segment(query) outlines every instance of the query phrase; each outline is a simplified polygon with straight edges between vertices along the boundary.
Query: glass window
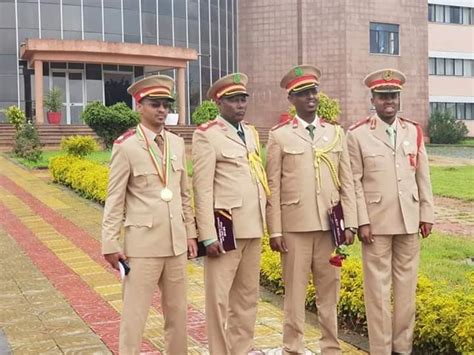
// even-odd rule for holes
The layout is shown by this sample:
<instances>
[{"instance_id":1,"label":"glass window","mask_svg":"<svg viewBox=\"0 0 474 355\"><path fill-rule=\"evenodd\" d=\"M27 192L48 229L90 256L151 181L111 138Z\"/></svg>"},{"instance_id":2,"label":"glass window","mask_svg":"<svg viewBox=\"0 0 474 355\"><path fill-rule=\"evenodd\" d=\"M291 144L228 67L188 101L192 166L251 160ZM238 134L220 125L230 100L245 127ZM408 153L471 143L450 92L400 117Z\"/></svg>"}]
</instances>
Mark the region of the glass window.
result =
<instances>
[{"instance_id":1,"label":"glass window","mask_svg":"<svg viewBox=\"0 0 474 355\"><path fill-rule=\"evenodd\" d=\"M159 15L159 40L160 44L165 44L164 40L168 40L170 44L172 40L172 20L170 16L167 16Z\"/></svg>"},{"instance_id":2,"label":"glass window","mask_svg":"<svg viewBox=\"0 0 474 355\"><path fill-rule=\"evenodd\" d=\"M83 0L83 2L84 6L88 6L101 7L101 0Z\"/></svg>"},{"instance_id":3,"label":"glass window","mask_svg":"<svg viewBox=\"0 0 474 355\"><path fill-rule=\"evenodd\" d=\"M2 101L10 101L15 102L17 99L17 79L16 75L5 75L1 77L1 79L2 84L0 86L0 97Z\"/></svg>"},{"instance_id":4,"label":"glass window","mask_svg":"<svg viewBox=\"0 0 474 355\"><path fill-rule=\"evenodd\" d=\"M429 4L428 9L428 19L430 22L434 22L435 20L435 5L431 4Z\"/></svg>"},{"instance_id":5,"label":"glass window","mask_svg":"<svg viewBox=\"0 0 474 355\"><path fill-rule=\"evenodd\" d=\"M158 11L159 15L163 15L170 16L172 15L172 4L171 0L160 0L158 6Z\"/></svg>"},{"instance_id":6,"label":"glass window","mask_svg":"<svg viewBox=\"0 0 474 355\"><path fill-rule=\"evenodd\" d=\"M17 66L18 66L17 62L16 55L5 55L1 54L0 57L0 70L2 75L7 74L16 74L17 72Z\"/></svg>"},{"instance_id":7,"label":"glass window","mask_svg":"<svg viewBox=\"0 0 474 355\"><path fill-rule=\"evenodd\" d=\"M102 29L102 18L101 9L100 9L93 7L89 7L85 6L83 10L84 12L84 31L87 32L96 33L100 33L100 37L101 39Z\"/></svg>"},{"instance_id":8,"label":"glass window","mask_svg":"<svg viewBox=\"0 0 474 355\"><path fill-rule=\"evenodd\" d=\"M446 23L450 23L451 21L451 11L450 6L444 6L444 22Z\"/></svg>"},{"instance_id":9,"label":"glass window","mask_svg":"<svg viewBox=\"0 0 474 355\"><path fill-rule=\"evenodd\" d=\"M39 25L38 24L38 3L18 3L18 18L19 28L37 29Z\"/></svg>"},{"instance_id":10,"label":"glass window","mask_svg":"<svg viewBox=\"0 0 474 355\"><path fill-rule=\"evenodd\" d=\"M142 12L144 12L156 14L156 0L142 0L141 9L142 7Z\"/></svg>"},{"instance_id":11,"label":"glass window","mask_svg":"<svg viewBox=\"0 0 474 355\"><path fill-rule=\"evenodd\" d=\"M444 58L436 58L436 74L439 75L445 75L445 63Z\"/></svg>"},{"instance_id":12,"label":"glass window","mask_svg":"<svg viewBox=\"0 0 474 355\"><path fill-rule=\"evenodd\" d=\"M38 30L39 29L26 29L20 28L19 30L18 37L19 43L21 43L25 41L26 39L31 38L38 38L39 35Z\"/></svg>"},{"instance_id":13,"label":"glass window","mask_svg":"<svg viewBox=\"0 0 474 355\"><path fill-rule=\"evenodd\" d=\"M469 120L470 120L474 119L474 103L466 103L465 108L465 118Z\"/></svg>"},{"instance_id":14,"label":"glass window","mask_svg":"<svg viewBox=\"0 0 474 355\"><path fill-rule=\"evenodd\" d=\"M116 71L118 70L118 66L116 65L108 64L104 64L103 66L103 70L108 71Z\"/></svg>"},{"instance_id":15,"label":"glass window","mask_svg":"<svg viewBox=\"0 0 474 355\"><path fill-rule=\"evenodd\" d=\"M120 9L110 8L104 8L104 32L110 34L122 34L121 13Z\"/></svg>"},{"instance_id":16,"label":"glass window","mask_svg":"<svg viewBox=\"0 0 474 355\"><path fill-rule=\"evenodd\" d=\"M64 6L63 7L63 26L64 30L75 31L81 31L81 10L80 6L76 6L66 5Z\"/></svg>"},{"instance_id":17,"label":"glass window","mask_svg":"<svg viewBox=\"0 0 474 355\"><path fill-rule=\"evenodd\" d=\"M154 38L154 43L156 43L156 17L155 13L146 13L146 12L142 14L143 36L146 37Z\"/></svg>"},{"instance_id":18,"label":"glass window","mask_svg":"<svg viewBox=\"0 0 474 355\"><path fill-rule=\"evenodd\" d=\"M139 16L139 12L136 10L124 10L124 31L126 35L138 36L138 41L134 40L131 42L140 42L140 37L139 39L140 31ZM127 37L130 39L133 37Z\"/></svg>"},{"instance_id":19,"label":"glass window","mask_svg":"<svg viewBox=\"0 0 474 355\"><path fill-rule=\"evenodd\" d=\"M463 75L466 77L471 77L472 75L472 60L464 60L463 67Z\"/></svg>"},{"instance_id":20,"label":"glass window","mask_svg":"<svg viewBox=\"0 0 474 355\"><path fill-rule=\"evenodd\" d=\"M3 28L15 28L15 7L13 2L11 3L4 3L0 2L0 27Z\"/></svg>"},{"instance_id":21,"label":"glass window","mask_svg":"<svg viewBox=\"0 0 474 355\"><path fill-rule=\"evenodd\" d=\"M456 103L456 118L460 120L466 119L465 118L465 104L463 103Z\"/></svg>"},{"instance_id":22,"label":"glass window","mask_svg":"<svg viewBox=\"0 0 474 355\"><path fill-rule=\"evenodd\" d=\"M0 39L1 37L0 46L0 53L3 54L16 54L16 34L14 29L4 29L0 28ZM1 85L4 85L3 81Z\"/></svg>"},{"instance_id":23,"label":"glass window","mask_svg":"<svg viewBox=\"0 0 474 355\"><path fill-rule=\"evenodd\" d=\"M135 0L123 0L123 5L124 9L133 9L138 10L139 8L139 1Z\"/></svg>"},{"instance_id":24,"label":"glass window","mask_svg":"<svg viewBox=\"0 0 474 355\"><path fill-rule=\"evenodd\" d=\"M455 62L455 73L453 73L457 76L462 76L463 74L463 60L461 59L456 59Z\"/></svg>"},{"instance_id":25,"label":"glass window","mask_svg":"<svg viewBox=\"0 0 474 355\"><path fill-rule=\"evenodd\" d=\"M444 6L440 5L435 5L435 16L436 22L444 22Z\"/></svg>"},{"instance_id":26,"label":"glass window","mask_svg":"<svg viewBox=\"0 0 474 355\"><path fill-rule=\"evenodd\" d=\"M454 59L445 58L445 75L454 75Z\"/></svg>"},{"instance_id":27,"label":"glass window","mask_svg":"<svg viewBox=\"0 0 474 355\"><path fill-rule=\"evenodd\" d=\"M102 72L101 65L99 64L86 64L86 79L89 80L101 80L102 78Z\"/></svg>"},{"instance_id":28,"label":"glass window","mask_svg":"<svg viewBox=\"0 0 474 355\"><path fill-rule=\"evenodd\" d=\"M435 58L429 58L428 68L429 70L429 75L435 75L436 73L435 63Z\"/></svg>"},{"instance_id":29,"label":"glass window","mask_svg":"<svg viewBox=\"0 0 474 355\"><path fill-rule=\"evenodd\" d=\"M49 4L41 3L41 23L42 29L49 30L61 30L60 15L60 9L59 5L53 4Z\"/></svg>"},{"instance_id":30,"label":"glass window","mask_svg":"<svg viewBox=\"0 0 474 355\"><path fill-rule=\"evenodd\" d=\"M86 88L87 96L86 100L87 102L98 101L103 102L103 92L102 81L100 80L88 80L90 79L86 80Z\"/></svg>"},{"instance_id":31,"label":"glass window","mask_svg":"<svg viewBox=\"0 0 474 355\"><path fill-rule=\"evenodd\" d=\"M186 20L181 18L175 18L174 22L175 40L176 42L181 41L185 42L186 40Z\"/></svg>"},{"instance_id":32,"label":"glass window","mask_svg":"<svg viewBox=\"0 0 474 355\"><path fill-rule=\"evenodd\" d=\"M103 3L105 8L110 8L121 9L121 0L104 0Z\"/></svg>"},{"instance_id":33,"label":"glass window","mask_svg":"<svg viewBox=\"0 0 474 355\"><path fill-rule=\"evenodd\" d=\"M471 8L464 7L463 9L462 7L462 22L464 25L468 25L471 24Z\"/></svg>"},{"instance_id":34,"label":"glass window","mask_svg":"<svg viewBox=\"0 0 474 355\"><path fill-rule=\"evenodd\" d=\"M370 53L377 53L395 55L399 55L399 25L378 23L370 23Z\"/></svg>"},{"instance_id":35,"label":"glass window","mask_svg":"<svg viewBox=\"0 0 474 355\"><path fill-rule=\"evenodd\" d=\"M459 7L455 7L451 6L450 9L450 21L451 23L460 24L462 23L461 18L461 8Z\"/></svg>"},{"instance_id":36,"label":"glass window","mask_svg":"<svg viewBox=\"0 0 474 355\"><path fill-rule=\"evenodd\" d=\"M456 117L456 107L455 103L446 103L446 111L450 113L453 117Z\"/></svg>"},{"instance_id":37,"label":"glass window","mask_svg":"<svg viewBox=\"0 0 474 355\"><path fill-rule=\"evenodd\" d=\"M177 1L175 0L174 3L174 13L175 19L178 18L186 19L186 1Z\"/></svg>"},{"instance_id":38,"label":"glass window","mask_svg":"<svg viewBox=\"0 0 474 355\"><path fill-rule=\"evenodd\" d=\"M82 39L82 33L77 31L64 31L63 34L63 38L66 39L74 40L78 40Z\"/></svg>"}]
</instances>

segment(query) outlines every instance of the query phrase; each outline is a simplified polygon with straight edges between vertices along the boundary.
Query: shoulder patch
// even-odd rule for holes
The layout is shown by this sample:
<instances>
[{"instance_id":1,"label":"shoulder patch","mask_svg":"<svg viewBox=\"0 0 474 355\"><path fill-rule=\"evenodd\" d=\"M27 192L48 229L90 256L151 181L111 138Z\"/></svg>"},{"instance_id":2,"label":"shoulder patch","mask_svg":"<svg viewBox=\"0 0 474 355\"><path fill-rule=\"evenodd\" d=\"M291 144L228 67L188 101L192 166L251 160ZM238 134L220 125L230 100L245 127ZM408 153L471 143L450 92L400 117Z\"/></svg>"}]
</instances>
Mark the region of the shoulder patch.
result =
<instances>
[{"instance_id":1,"label":"shoulder patch","mask_svg":"<svg viewBox=\"0 0 474 355\"><path fill-rule=\"evenodd\" d=\"M209 121L202 124L198 126L198 129L202 131L205 131L211 127L216 126L214 125L221 123L216 120L218 119L214 119L214 120Z\"/></svg>"},{"instance_id":2,"label":"shoulder patch","mask_svg":"<svg viewBox=\"0 0 474 355\"><path fill-rule=\"evenodd\" d=\"M367 117L363 119L362 119L351 125L348 129L350 131L351 131L365 124L370 122L371 118L372 117Z\"/></svg>"},{"instance_id":3,"label":"shoulder patch","mask_svg":"<svg viewBox=\"0 0 474 355\"><path fill-rule=\"evenodd\" d=\"M272 131L282 127L292 122L293 121L293 117L292 119L291 117L281 122L274 126L270 129Z\"/></svg>"},{"instance_id":4,"label":"shoulder patch","mask_svg":"<svg viewBox=\"0 0 474 355\"><path fill-rule=\"evenodd\" d=\"M416 126L420 125L419 124L418 122L402 117L399 117L400 120L414 124Z\"/></svg>"},{"instance_id":5,"label":"shoulder patch","mask_svg":"<svg viewBox=\"0 0 474 355\"><path fill-rule=\"evenodd\" d=\"M122 143L130 137L134 135L135 135L136 131L135 129L130 129L116 139L114 142L114 144L120 144Z\"/></svg>"}]
</instances>

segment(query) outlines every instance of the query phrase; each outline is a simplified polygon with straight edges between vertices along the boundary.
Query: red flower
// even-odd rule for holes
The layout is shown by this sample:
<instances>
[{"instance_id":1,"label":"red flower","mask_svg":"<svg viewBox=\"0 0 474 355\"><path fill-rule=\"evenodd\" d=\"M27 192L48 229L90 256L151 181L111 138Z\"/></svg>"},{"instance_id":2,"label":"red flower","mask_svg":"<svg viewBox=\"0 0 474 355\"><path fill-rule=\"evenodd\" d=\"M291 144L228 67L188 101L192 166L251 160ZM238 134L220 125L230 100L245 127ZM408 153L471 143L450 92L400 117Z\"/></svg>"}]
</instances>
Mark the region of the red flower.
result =
<instances>
[{"instance_id":1,"label":"red flower","mask_svg":"<svg viewBox=\"0 0 474 355\"><path fill-rule=\"evenodd\" d=\"M346 250L345 246L340 246L335 249L335 250L329 261L330 264L336 267L342 267L343 260L347 258L348 254Z\"/></svg>"}]
</instances>

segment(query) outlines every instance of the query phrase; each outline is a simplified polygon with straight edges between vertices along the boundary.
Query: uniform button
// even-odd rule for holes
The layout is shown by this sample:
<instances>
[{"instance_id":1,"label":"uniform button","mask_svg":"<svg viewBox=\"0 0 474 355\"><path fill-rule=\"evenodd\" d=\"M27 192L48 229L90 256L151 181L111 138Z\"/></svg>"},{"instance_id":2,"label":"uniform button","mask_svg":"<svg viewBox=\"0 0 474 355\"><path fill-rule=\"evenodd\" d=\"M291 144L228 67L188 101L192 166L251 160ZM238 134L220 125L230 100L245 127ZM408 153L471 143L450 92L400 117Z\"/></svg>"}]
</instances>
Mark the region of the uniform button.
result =
<instances>
[{"instance_id":1,"label":"uniform button","mask_svg":"<svg viewBox=\"0 0 474 355\"><path fill-rule=\"evenodd\" d=\"M399 168L399 164L396 164L396 167Z\"/></svg>"},{"instance_id":2,"label":"uniform button","mask_svg":"<svg viewBox=\"0 0 474 355\"><path fill-rule=\"evenodd\" d=\"M392 153L393 157L395 154L394 150Z\"/></svg>"},{"instance_id":3,"label":"uniform button","mask_svg":"<svg viewBox=\"0 0 474 355\"><path fill-rule=\"evenodd\" d=\"M402 191L399 191L399 195L402 195Z\"/></svg>"},{"instance_id":4,"label":"uniform button","mask_svg":"<svg viewBox=\"0 0 474 355\"><path fill-rule=\"evenodd\" d=\"M169 217L170 217L171 220L173 217L173 215L171 213Z\"/></svg>"},{"instance_id":5,"label":"uniform button","mask_svg":"<svg viewBox=\"0 0 474 355\"><path fill-rule=\"evenodd\" d=\"M398 178L399 183L402 179L400 178Z\"/></svg>"}]
</instances>

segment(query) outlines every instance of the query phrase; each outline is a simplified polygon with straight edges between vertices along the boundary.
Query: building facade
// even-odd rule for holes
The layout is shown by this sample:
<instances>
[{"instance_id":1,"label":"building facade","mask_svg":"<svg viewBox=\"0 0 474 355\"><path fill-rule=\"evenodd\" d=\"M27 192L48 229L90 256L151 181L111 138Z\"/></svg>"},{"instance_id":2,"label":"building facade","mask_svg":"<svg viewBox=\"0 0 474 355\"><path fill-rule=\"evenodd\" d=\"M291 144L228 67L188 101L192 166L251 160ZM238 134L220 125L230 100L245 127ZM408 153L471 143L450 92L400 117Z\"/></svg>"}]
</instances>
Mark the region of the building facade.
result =
<instances>
[{"instance_id":1,"label":"building facade","mask_svg":"<svg viewBox=\"0 0 474 355\"><path fill-rule=\"evenodd\" d=\"M280 114L289 108L285 91L279 88L280 79L291 66L303 63L313 64L322 69L321 90L339 101L342 113L340 120L343 126L347 127L352 123L367 116L371 112L370 93L362 82L366 74L379 68L396 68L407 74L407 82L401 96L401 115L417 120L426 128L428 117L428 7L426 2L406 0L365 1L347 0L320 1L298 0L294 1L278 0L241 0L238 9L238 35L239 69L249 75L249 87L252 93L248 117L259 125L272 126L277 122Z\"/></svg>"},{"instance_id":2,"label":"building facade","mask_svg":"<svg viewBox=\"0 0 474 355\"><path fill-rule=\"evenodd\" d=\"M430 112L437 110L451 112L453 116L465 123L469 130L469 135L474 137L474 2L470 0L429 0L429 22L428 26L429 60L429 98Z\"/></svg>"},{"instance_id":3,"label":"building facade","mask_svg":"<svg viewBox=\"0 0 474 355\"><path fill-rule=\"evenodd\" d=\"M28 39L91 40L119 43L155 44L166 47L192 48L198 53L198 59L188 63L185 74L186 90L186 122L190 122L190 113L204 99L211 82L236 69L236 0L0 0L0 108L19 104L30 118L35 115L34 88L34 71L21 56L20 46ZM53 87L59 87L63 93L63 124L81 123L80 114L88 102L98 100L108 105L122 100L132 105L131 97L126 93L126 88L136 80L146 75L159 72L176 77L176 70L163 71L160 67L101 63L81 63L71 61L67 62L43 62L43 89L45 94ZM0 122L5 117L0 113Z\"/></svg>"}]
</instances>

